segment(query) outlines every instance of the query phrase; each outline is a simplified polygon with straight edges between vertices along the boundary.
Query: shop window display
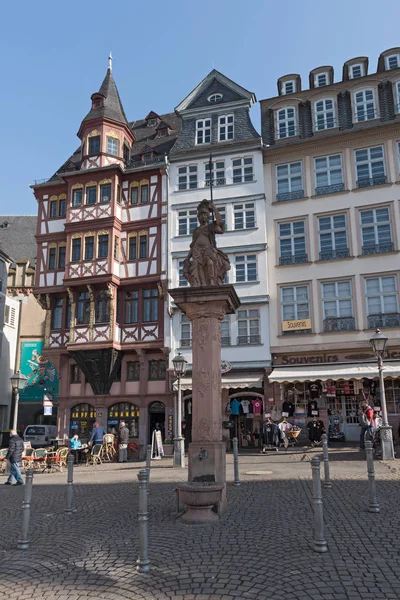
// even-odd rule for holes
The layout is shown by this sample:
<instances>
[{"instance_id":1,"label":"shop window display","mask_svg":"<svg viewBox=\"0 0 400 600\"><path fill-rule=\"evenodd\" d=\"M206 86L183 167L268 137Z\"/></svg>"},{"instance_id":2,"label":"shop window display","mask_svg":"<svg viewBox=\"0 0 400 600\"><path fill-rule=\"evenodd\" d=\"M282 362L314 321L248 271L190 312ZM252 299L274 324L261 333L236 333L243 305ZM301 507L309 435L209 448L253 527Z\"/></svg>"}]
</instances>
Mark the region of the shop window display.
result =
<instances>
[{"instance_id":1,"label":"shop window display","mask_svg":"<svg viewBox=\"0 0 400 600\"><path fill-rule=\"evenodd\" d=\"M228 419L230 435L231 439L238 437L240 447L261 447L261 441L263 402L262 397L247 395L234 396L227 404L225 412Z\"/></svg>"},{"instance_id":2,"label":"shop window display","mask_svg":"<svg viewBox=\"0 0 400 600\"><path fill-rule=\"evenodd\" d=\"M129 430L129 438L137 438L139 434L139 407L131 403L126 402L116 404L110 407L108 411L107 431L115 435L118 431L120 426L120 422L124 421Z\"/></svg>"},{"instance_id":3,"label":"shop window display","mask_svg":"<svg viewBox=\"0 0 400 600\"><path fill-rule=\"evenodd\" d=\"M83 403L78 405L77 405L71 409L70 428L70 437L77 434L82 441L87 441L89 438L95 422L96 414L95 407L89 404Z\"/></svg>"}]
</instances>

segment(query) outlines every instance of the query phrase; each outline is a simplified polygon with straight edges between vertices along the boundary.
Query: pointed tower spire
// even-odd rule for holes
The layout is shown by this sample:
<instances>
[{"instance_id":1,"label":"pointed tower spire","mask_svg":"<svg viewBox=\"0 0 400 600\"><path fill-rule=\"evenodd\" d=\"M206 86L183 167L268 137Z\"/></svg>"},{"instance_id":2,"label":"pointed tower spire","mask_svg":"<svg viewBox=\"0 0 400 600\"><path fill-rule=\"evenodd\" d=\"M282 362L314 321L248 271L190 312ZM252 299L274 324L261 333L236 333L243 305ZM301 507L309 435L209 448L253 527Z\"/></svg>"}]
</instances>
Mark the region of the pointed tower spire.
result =
<instances>
[{"instance_id":1,"label":"pointed tower spire","mask_svg":"<svg viewBox=\"0 0 400 600\"><path fill-rule=\"evenodd\" d=\"M110 51L108 59L108 68L111 72L112 70L112 55L111 51Z\"/></svg>"},{"instance_id":2,"label":"pointed tower spire","mask_svg":"<svg viewBox=\"0 0 400 600\"><path fill-rule=\"evenodd\" d=\"M110 51L108 59L108 67L106 75L100 87L99 91L92 95L92 108L83 120L83 122L101 117L105 117L117 122L127 125L128 123L112 72L112 55Z\"/></svg>"}]
</instances>

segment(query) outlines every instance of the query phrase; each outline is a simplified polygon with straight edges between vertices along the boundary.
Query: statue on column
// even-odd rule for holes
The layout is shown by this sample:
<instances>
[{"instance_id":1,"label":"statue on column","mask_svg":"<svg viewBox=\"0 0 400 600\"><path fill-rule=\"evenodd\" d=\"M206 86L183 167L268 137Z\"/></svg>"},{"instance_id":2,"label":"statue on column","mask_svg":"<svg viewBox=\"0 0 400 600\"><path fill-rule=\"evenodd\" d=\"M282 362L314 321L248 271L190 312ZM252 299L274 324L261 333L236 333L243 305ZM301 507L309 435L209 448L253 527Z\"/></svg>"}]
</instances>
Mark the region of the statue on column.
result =
<instances>
[{"instance_id":1,"label":"statue on column","mask_svg":"<svg viewBox=\"0 0 400 600\"><path fill-rule=\"evenodd\" d=\"M219 285L223 285L226 274L230 267L229 257L223 252L216 247L215 233L224 234L224 228L221 216L214 204L204 198L199 204L197 208L197 217L200 225L193 231L189 252L183 264L183 275L192 287L198 287ZM212 214L212 220L209 218Z\"/></svg>"}]
</instances>

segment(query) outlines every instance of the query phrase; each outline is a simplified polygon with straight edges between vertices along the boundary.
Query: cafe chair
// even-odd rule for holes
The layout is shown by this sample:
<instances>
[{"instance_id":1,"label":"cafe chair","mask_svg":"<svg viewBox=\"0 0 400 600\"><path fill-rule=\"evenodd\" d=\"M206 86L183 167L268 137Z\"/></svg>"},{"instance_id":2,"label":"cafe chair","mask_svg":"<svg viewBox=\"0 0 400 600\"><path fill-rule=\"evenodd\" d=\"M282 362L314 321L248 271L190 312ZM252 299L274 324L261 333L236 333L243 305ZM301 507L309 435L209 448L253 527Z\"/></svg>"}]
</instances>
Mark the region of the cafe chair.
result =
<instances>
[{"instance_id":1,"label":"cafe chair","mask_svg":"<svg viewBox=\"0 0 400 600\"><path fill-rule=\"evenodd\" d=\"M7 469L7 462L6 457L5 459L8 449L6 448L4 449L0 449L0 473L5 473Z\"/></svg>"},{"instance_id":2,"label":"cafe chair","mask_svg":"<svg viewBox=\"0 0 400 600\"><path fill-rule=\"evenodd\" d=\"M33 468L36 470L42 470L46 463L47 455L47 450L42 448L39 448L34 450L33 455Z\"/></svg>"},{"instance_id":3,"label":"cafe chair","mask_svg":"<svg viewBox=\"0 0 400 600\"><path fill-rule=\"evenodd\" d=\"M103 448L102 444L95 444L92 448L90 454L88 455L86 465L91 465L102 464L102 452Z\"/></svg>"},{"instance_id":4,"label":"cafe chair","mask_svg":"<svg viewBox=\"0 0 400 600\"><path fill-rule=\"evenodd\" d=\"M30 447L26 447L22 456L22 465L25 470L33 467L34 455L34 449Z\"/></svg>"},{"instance_id":5,"label":"cafe chair","mask_svg":"<svg viewBox=\"0 0 400 600\"><path fill-rule=\"evenodd\" d=\"M114 434L106 434L103 436L102 455L103 460L105 460L112 461L114 458L116 454L115 446L114 445L115 441L115 437Z\"/></svg>"}]
</instances>

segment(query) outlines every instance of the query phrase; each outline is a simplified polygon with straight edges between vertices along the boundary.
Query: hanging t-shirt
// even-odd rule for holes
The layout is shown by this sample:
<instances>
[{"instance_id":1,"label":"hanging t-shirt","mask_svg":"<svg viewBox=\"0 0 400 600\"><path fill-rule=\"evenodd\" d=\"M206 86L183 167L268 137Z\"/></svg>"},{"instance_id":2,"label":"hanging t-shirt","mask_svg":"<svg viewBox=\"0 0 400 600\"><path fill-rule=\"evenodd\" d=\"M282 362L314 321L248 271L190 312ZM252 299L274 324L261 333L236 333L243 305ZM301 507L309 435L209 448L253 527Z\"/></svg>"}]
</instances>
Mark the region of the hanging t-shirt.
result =
<instances>
[{"instance_id":1,"label":"hanging t-shirt","mask_svg":"<svg viewBox=\"0 0 400 600\"><path fill-rule=\"evenodd\" d=\"M186 407L187 405L187 414L190 415L191 415L192 403L191 401L188 401Z\"/></svg>"},{"instance_id":2,"label":"hanging t-shirt","mask_svg":"<svg viewBox=\"0 0 400 600\"><path fill-rule=\"evenodd\" d=\"M288 431L293 428L292 424L290 422L284 421L278 424L279 429L283 432Z\"/></svg>"},{"instance_id":3,"label":"hanging t-shirt","mask_svg":"<svg viewBox=\"0 0 400 600\"><path fill-rule=\"evenodd\" d=\"M251 405L252 403L254 413L259 414L262 412L262 402L259 400L252 400Z\"/></svg>"},{"instance_id":4,"label":"hanging t-shirt","mask_svg":"<svg viewBox=\"0 0 400 600\"><path fill-rule=\"evenodd\" d=\"M239 415L239 409L241 405L241 402L238 400L234 399L233 401L232 399L230 403L231 407L231 414L234 415Z\"/></svg>"},{"instance_id":5,"label":"hanging t-shirt","mask_svg":"<svg viewBox=\"0 0 400 600\"><path fill-rule=\"evenodd\" d=\"M319 388L318 384L314 383L313 383L309 385L310 395L312 399L318 398L320 394L319 392Z\"/></svg>"},{"instance_id":6,"label":"hanging t-shirt","mask_svg":"<svg viewBox=\"0 0 400 600\"><path fill-rule=\"evenodd\" d=\"M319 416L318 404L316 400L313 400L308 403L308 417ZM315 416L315 412L317 413Z\"/></svg>"},{"instance_id":7,"label":"hanging t-shirt","mask_svg":"<svg viewBox=\"0 0 400 600\"><path fill-rule=\"evenodd\" d=\"M249 413L249 409L250 401L248 400L243 400L242 399L241 404L243 411L244 415L245 414Z\"/></svg>"},{"instance_id":8,"label":"hanging t-shirt","mask_svg":"<svg viewBox=\"0 0 400 600\"><path fill-rule=\"evenodd\" d=\"M295 406L292 402L285 401L282 406L282 412L284 413L287 412L289 417L294 416Z\"/></svg>"}]
</instances>

